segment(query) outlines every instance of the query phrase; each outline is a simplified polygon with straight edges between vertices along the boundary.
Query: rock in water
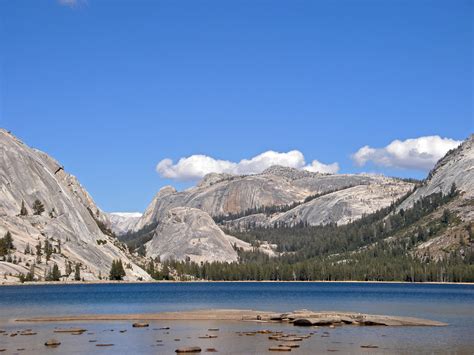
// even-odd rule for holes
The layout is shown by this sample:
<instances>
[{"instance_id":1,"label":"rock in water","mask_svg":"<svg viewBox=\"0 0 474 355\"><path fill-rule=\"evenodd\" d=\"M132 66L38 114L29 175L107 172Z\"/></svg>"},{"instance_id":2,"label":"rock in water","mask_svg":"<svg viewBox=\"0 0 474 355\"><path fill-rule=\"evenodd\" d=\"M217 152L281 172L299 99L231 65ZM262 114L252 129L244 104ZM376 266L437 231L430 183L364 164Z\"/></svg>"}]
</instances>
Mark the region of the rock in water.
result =
<instances>
[{"instance_id":1,"label":"rock in water","mask_svg":"<svg viewBox=\"0 0 474 355\"><path fill-rule=\"evenodd\" d=\"M51 339L47 341L46 341L44 345L50 347L56 347L60 345L62 343L55 339Z\"/></svg>"},{"instance_id":2,"label":"rock in water","mask_svg":"<svg viewBox=\"0 0 474 355\"><path fill-rule=\"evenodd\" d=\"M201 348L199 347L181 347L183 348L179 348L174 352L179 353L196 353L201 352Z\"/></svg>"},{"instance_id":3,"label":"rock in water","mask_svg":"<svg viewBox=\"0 0 474 355\"><path fill-rule=\"evenodd\" d=\"M178 260L190 260L195 262L208 261L213 261L228 262L237 261L238 257L229 240L223 231L218 227L210 216L202 210L186 207L179 207L169 210L166 216L157 227L153 235L153 239L146 244L146 250L147 256L155 258L159 256L161 260L173 259Z\"/></svg>"},{"instance_id":4,"label":"rock in water","mask_svg":"<svg viewBox=\"0 0 474 355\"><path fill-rule=\"evenodd\" d=\"M134 323L132 326L135 328L138 328L149 327L149 324L147 323L136 322L138 323Z\"/></svg>"}]
</instances>

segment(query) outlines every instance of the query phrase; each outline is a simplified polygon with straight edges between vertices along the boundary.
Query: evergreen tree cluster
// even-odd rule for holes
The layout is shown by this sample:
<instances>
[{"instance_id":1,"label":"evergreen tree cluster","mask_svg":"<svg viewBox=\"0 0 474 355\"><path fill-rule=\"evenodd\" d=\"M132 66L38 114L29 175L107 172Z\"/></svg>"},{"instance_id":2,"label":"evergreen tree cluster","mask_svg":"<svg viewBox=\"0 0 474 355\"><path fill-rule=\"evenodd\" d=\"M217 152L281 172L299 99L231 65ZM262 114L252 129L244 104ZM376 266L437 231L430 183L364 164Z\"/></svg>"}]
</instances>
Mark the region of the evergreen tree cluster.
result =
<instances>
[{"instance_id":1,"label":"evergreen tree cluster","mask_svg":"<svg viewBox=\"0 0 474 355\"><path fill-rule=\"evenodd\" d=\"M123 279L126 275L122 262L119 258L118 260L113 260L109 276L110 281L111 280L123 280Z\"/></svg>"},{"instance_id":2,"label":"evergreen tree cluster","mask_svg":"<svg viewBox=\"0 0 474 355\"><path fill-rule=\"evenodd\" d=\"M0 240L0 256L4 256L10 254L11 250L15 249L14 248L13 242L13 238L10 232L8 230L2 239L1 237Z\"/></svg>"}]
</instances>

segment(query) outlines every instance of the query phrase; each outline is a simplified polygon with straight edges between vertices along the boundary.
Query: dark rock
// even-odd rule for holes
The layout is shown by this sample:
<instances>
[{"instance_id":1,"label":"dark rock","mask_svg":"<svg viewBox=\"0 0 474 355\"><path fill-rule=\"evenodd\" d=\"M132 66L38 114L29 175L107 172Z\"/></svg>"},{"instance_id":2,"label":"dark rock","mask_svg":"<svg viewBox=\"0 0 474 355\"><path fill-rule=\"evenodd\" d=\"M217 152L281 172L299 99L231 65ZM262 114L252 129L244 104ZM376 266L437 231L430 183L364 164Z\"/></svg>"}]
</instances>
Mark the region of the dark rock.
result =
<instances>
[{"instance_id":1,"label":"dark rock","mask_svg":"<svg viewBox=\"0 0 474 355\"><path fill-rule=\"evenodd\" d=\"M292 349L292 348L284 346L274 346L276 347L271 347L267 350L272 351L291 351Z\"/></svg>"},{"instance_id":2,"label":"dark rock","mask_svg":"<svg viewBox=\"0 0 474 355\"><path fill-rule=\"evenodd\" d=\"M138 323L133 323L133 325L131 325L135 328L138 328L149 327L149 324L148 323L140 322L136 322Z\"/></svg>"},{"instance_id":3,"label":"dark rock","mask_svg":"<svg viewBox=\"0 0 474 355\"><path fill-rule=\"evenodd\" d=\"M50 347L56 347L60 345L62 343L55 339L51 339L47 341L46 341L44 345Z\"/></svg>"},{"instance_id":4,"label":"dark rock","mask_svg":"<svg viewBox=\"0 0 474 355\"><path fill-rule=\"evenodd\" d=\"M175 350L176 353L196 353L201 352L201 348L199 347L183 347Z\"/></svg>"}]
</instances>

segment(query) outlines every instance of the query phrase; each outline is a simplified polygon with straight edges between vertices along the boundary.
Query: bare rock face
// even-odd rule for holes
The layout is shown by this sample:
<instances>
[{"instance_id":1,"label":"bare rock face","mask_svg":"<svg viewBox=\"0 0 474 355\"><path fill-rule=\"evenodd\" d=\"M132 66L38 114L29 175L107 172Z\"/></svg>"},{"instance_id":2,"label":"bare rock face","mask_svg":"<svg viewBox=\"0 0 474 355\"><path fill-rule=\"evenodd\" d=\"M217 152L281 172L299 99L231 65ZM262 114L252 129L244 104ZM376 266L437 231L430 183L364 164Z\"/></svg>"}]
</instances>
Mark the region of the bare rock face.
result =
<instances>
[{"instance_id":1,"label":"bare rock face","mask_svg":"<svg viewBox=\"0 0 474 355\"><path fill-rule=\"evenodd\" d=\"M133 229L135 225L140 219L143 214L135 212L130 213L126 212L115 212L108 214L108 218L110 222L111 229L114 234L118 236L122 235Z\"/></svg>"},{"instance_id":2,"label":"bare rock face","mask_svg":"<svg viewBox=\"0 0 474 355\"><path fill-rule=\"evenodd\" d=\"M159 256L162 261L170 259L179 260L188 260L196 262L207 261L211 261L230 262L237 261L238 257L237 252L234 250L230 240L207 213L198 209L186 207L177 207L169 210L156 229L152 240L145 244L147 256L155 258Z\"/></svg>"},{"instance_id":3,"label":"bare rock face","mask_svg":"<svg viewBox=\"0 0 474 355\"><path fill-rule=\"evenodd\" d=\"M204 183L199 184L195 187L181 192L169 193L169 187L166 193L159 192L145 212L143 218L135 225L135 230L139 230L144 227L162 220L169 209L176 207L193 207L204 211L214 216L232 213L238 213L253 208L264 206L285 205L297 201L303 200L309 193L303 188L294 186L286 179L278 176L268 175L252 175L240 177L242 176L219 178L211 177L211 181L216 181L209 184L209 177L204 177Z\"/></svg>"},{"instance_id":4,"label":"bare rock face","mask_svg":"<svg viewBox=\"0 0 474 355\"><path fill-rule=\"evenodd\" d=\"M213 216L218 216L241 213L250 210L267 206L284 206L302 202L311 195L328 193L333 191L346 190L342 195L332 194L324 200L325 204L331 196L337 200L331 201L333 208L321 218L315 216L321 212L316 201L297 210L298 220L302 220L311 224L318 224L333 221L340 223L345 223L353 218L358 218L364 213L369 213L386 206L412 188L412 184L400 180L371 175L327 175L278 166L272 166L259 175L235 176L227 174L209 174L195 187L179 192L169 187L163 188L155 197L140 220L134 227L135 231L154 224L162 220L170 209L176 207L193 207L204 211ZM238 227L264 226L273 221L276 216L270 217L258 215L254 217L236 221ZM364 203L359 203L359 196L349 197L344 194L352 192L358 195L364 186L374 186L376 201L372 202L368 198ZM333 218L329 220L327 216L336 211L338 218ZM388 195L384 197L378 196L389 191ZM350 191L349 187L361 187ZM281 219L286 221L290 218L286 216ZM314 214L309 210L315 209ZM356 203L354 207L350 205Z\"/></svg>"},{"instance_id":5,"label":"bare rock face","mask_svg":"<svg viewBox=\"0 0 474 355\"><path fill-rule=\"evenodd\" d=\"M429 174L424 184L420 187L408 198L404 202L400 207L404 209L410 208L418 199L439 192L445 194L449 193L453 182L461 193L461 198L466 199L470 199L474 198L474 135L471 135L467 140L462 143L459 147L447 153L446 156L439 160L436 165Z\"/></svg>"},{"instance_id":6,"label":"bare rock face","mask_svg":"<svg viewBox=\"0 0 474 355\"><path fill-rule=\"evenodd\" d=\"M292 226L304 223L314 226L332 223L341 224L349 223L360 218L364 215L369 214L388 206L397 199L411 191L412 186L404 182L386 178L386 181L381 181L367 185L361 185L344 189L316 198L270 220L269 223L275 223L287 226Z\"/></svg>"},{"instance_id":7,"label":"bare rock face","mask_svg":"<svg viewBox=\"0 0 474 355\"><path fill-rule=\"evenodd\" d=\"M27 270L26 261L30 264L36 263L36 257L29 253L23 254L28 245L32 252L40 241L43 246L47 239L57 251L51 255L51 260L46 264L44 256L41 264L38 263L35 269L37 276L42 277L45 270L51 267L53 262L57 264L64 276L67 262L81 264L81 276L87 280L97 280L99 275L107 276L113 259L120 259L130 267L126 270L128 279L149 278L146 272L131 262L124 246L115 239L103 233L109 224L108 218L95 204L90 196L79 183L76 178L66 173L61 165L45 154L29 147L3 129L0 129L0 236L10 231L12 235L15 248L12 257L23 260L16 266ZM39 215L34 215L33 206L35 200L39 200L44 206L44 212ZM19 215L23 202L26 208L28 215ZM0 274L5 269L0 264Z\"/></svg>"}]
</instances>

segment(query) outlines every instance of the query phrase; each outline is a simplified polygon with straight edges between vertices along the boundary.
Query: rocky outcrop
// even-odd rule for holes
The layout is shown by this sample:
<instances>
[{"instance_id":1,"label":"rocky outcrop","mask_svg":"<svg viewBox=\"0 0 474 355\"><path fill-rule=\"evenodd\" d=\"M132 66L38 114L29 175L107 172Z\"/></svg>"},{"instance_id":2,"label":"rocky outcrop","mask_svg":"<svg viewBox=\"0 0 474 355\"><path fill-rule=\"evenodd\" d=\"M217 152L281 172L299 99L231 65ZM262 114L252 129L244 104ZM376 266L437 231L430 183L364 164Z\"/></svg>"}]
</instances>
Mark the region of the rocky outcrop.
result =
<instances>
[{"instance_id":1,"label":"rocky outcrop","mask_svg":"<svg viewBox=\"0 0 474 355\"><path fill-rule=\"evenodd\" d=\"M156 321L160 320L185 321L210 320L215 321L237 321L265 323L279 323L292 324L296 326L341 326L345 325L366 326L380 325L385 326L447 326L448 324L439 321L408 317L385 315L376 315L353 312L321 311L316 312L304 309L283 313L278 313L269 311L237 309L202 309L188 311L139 314L105 314L89 315L53 316L17 319L16 322L65 322L78 321L82 322L91 321L125 321L129 320ZM282 332L274 332L270 330L262 329L245 333L250 335L263 334L272 334L280 338L290 337ZM306 338L311 334L299 334L299 340Z\"/></svg>"},{"instance_id":2,"label":"rocky outcrop","mask_svg":"<svg viewBox=\"0 0 474 355\"><path fill-rule=\"evenodd\" d=\"M209 261L230 262L237 261L238 256L227 236L220 229L209 215L203 211L198 209L186 207L177 207L169 210L166 216L160 222L154 233L152 240L145 244L146 248L146 255L153 258L159 257L162 261L171 259L184 261L189 260L194 262Z\"/></svg>"},{"instance_id":3,"label":"rocky outcrop","mask_svg":"<svg viewBox=\"0 0 474 355\"><path fill-rule=\"evenodd\" d=\"M303 200L310 193L303 188L294 186L286 179L278 176L268 175L252 175L240 177L217 179L211 178L216 183L210 184L206 182L200 184L193 188L180 192L170 193L169 187L164 194L161 189L153 200L136 226L135 231L163 219L169 209L176 207L190 207L202 210L213 216L236 213L263 206L287 205L295 201ZM203 181L208 181L209 177L205 177Z\"/></svg>"},{"instance_id":4,"label":"rocky outcrop","mask_svg":"<svg viewBox=\"0 0 474 355\"><path fill-rule=\"evenodd\" d=\"M108 214L108 218L110 222L110 227L112 231L115 235L120 236L126 233L134 228L135 224L139 221L143 214L135 212L131 213L125 212L115 212Z\"/></svg>"},{"instance_id":5,"label":"rocky outcrop","mask_svg":"<svg viewBox=\"0 0 474 355\"><path fill-rule=\"evenodd\" d=\"M278 166L274 166L257 175L237 176L226 174L209 174L195 187L179 192L170 187L166 187L159 191L140 220L134 227L135 232L162 220L170 209L176 207L193 207L204 211L213 216L237 215L264 207L285 206L297 203L302 205L281 217L280 221L292 223L303 221L310 224L318 224L330 222L344 223L370 213L388 205L411 189L413 184L400 180L374 175L327 175ZM244 228L266 226L275 221L280 215L267 216L260 214L233 220L230 227ZM323 200L314 199L309 203L303 204L304 200L317 194L329 194ZM328 201L332 207L320 217L321 209ZM366 198L359 196L361 192L369 192ZM330 194L335 191L342 192Z\"/></svg>"},{"instance_id":6,"label":"rocky outcrop","mask_svg":"<svg viewBox=\"0 0 474 355\"><path fill-rule=\"evenodd\" d=\"M466 199L470 199L474 198L474 135L471 135L468 139L455 149L447 153L446 156L439 160L436 165L429 174L423 185L417 189L414 193L401 204L400 208L406 209L411 207L415 202L422 197L430 195L434 193L441 192L445 194L449 193L453 182L461 193L461 198Z\"/></svg>"},{"instance_id":7,"label":"rocky outcrop","mask_svg":"<svg viewBox=\"0 0 474 355\"><path fill-rule=\"evenodd\" d=\"M145 272L131 261L124 246L115 239L103 233L109 224L108 218L95 204L91 197L73 176L66 173L61 165L45 154L29 147L6 131L0 129L0 235L3 236L8 230L12 234L15 248L10 255L17 262L16 266L28 271L28 265L36 263L35 270L37 277L43 277L45 272L55 263L59 266L62 275L66 274L65 266L68 262L81 265L81 277L87 280L97 280L99 275L107 276L113 259L121 259L127 266L127 279L150 278ZM44 246L47 240L57 252L51 255L51 260L46 263L43 255L41 265L33 254L36 245L40 243ZM44 205L44 212L34 216L33 205L36 199ZM28 215L20 215L23 203ZM1 264L0 273L9 272ZM33 253L24 253L29 248Z\"/></svg>"},{"instance_id":8,"label":"rocky outcrop","mask_svg":"<svg viewBox=\"0 0 474 355\"><path fill-rule=\"evenodd\" d=\"M332 223L341 224L349 223L360 218L365 215L369 214L388 206L395 201L412 190L412 185L403 182L391 179L386 179L386 181L381 181L368 185L361 185L340 190L312 200L297 207L270 220L269 223L287 226L294 226L303 223L314 226Z\"/></svg>"}]
</instances>

